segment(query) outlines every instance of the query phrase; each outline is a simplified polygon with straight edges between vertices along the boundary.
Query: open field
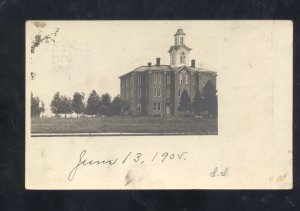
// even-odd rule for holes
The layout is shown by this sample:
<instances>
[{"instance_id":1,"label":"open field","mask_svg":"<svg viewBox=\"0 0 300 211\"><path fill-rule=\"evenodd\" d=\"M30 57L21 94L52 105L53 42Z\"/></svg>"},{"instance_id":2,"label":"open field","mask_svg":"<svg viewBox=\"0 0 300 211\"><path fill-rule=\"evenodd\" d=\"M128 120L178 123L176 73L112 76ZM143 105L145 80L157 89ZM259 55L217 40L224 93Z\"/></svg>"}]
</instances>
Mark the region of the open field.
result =
<instances>
[{"instance_id":1,"label":"open field","mask_svg":"<svg viewBox=\"0 0 300 211\"><path fill-rule=\"evenodd\" d=\"M218 133L217 122L217 118L211 118L179 117L147 117L115 116L115 117L75 118L32 118L31 123L32 133L181 133L205 135L215 135Z\"/></svg>"}]
</instances>

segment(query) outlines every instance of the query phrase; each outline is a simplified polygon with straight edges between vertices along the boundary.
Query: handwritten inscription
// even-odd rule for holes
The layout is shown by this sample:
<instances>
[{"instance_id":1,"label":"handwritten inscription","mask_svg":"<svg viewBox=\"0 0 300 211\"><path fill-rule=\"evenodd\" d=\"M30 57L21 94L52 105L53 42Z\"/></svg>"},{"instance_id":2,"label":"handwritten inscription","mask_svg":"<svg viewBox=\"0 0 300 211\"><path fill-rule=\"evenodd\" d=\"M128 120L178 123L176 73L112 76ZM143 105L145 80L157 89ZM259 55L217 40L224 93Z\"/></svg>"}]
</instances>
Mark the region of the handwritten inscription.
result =
<instances>
[{"instance_id":1,"label":"handwritten inscription","mask_svg":"<svg viewBox=\"0 0 300 211\"><path fill-rule=\"evenodd\" d=\"M228 172L229 170L229 168L227 167L223 169L221 169L217 167L216 166L213 170L213 171L210 172L210 176L213 177L224 176L222 177L226 176L229 176Z\"/></svg>"},{"instance_id":2,"label":"handwritten inscription","mask_svg":"<svg viewBox=\"0 0 300 211\"><path fill-rule=\"evenodd\" d=\"M147 162L155 163L164 163L168 161L177 160L181 160L185 161L187 158L187 152L174 153L165 152L161 153L157 152L155 153L151 156L146 156L142 153L138 152L137 153L133 152L130 152L120 159L118 158L108 159L94 160L86 158L86 154L87 152L88 151L84 150L79 154L79 159L76 165L75 166L70 172L68 176L68 180L71 181L74 179L79 167L91 166L106 165L110 166L121 165L131 162L139 164L143 164Z\"/></svg>"}]
</instances>

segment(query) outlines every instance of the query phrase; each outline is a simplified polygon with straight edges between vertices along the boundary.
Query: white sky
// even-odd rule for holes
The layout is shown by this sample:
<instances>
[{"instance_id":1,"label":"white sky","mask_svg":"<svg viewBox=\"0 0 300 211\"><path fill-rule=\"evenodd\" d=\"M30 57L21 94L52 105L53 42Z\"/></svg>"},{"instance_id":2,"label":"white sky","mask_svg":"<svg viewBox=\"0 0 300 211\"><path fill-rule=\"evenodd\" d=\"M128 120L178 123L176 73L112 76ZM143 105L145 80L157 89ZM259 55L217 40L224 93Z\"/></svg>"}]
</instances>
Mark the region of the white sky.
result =
<instances>
[{"instance_id":1,"label":"white sky","mask_svg":"<svg viewBox=\"0 0 300 211\"><path fill-rule=\"evenodd\" d=\"M169 47L174 44L174 34L178 28L182 28L186 34L185 44L192 48L190 59L196 59L196 65L218 72L218 88L225 77L228 83L239 83L233 79L236 74L243 78L243 71L256 70L255 74L267 73L275 64L273 59L278 57L275 47L282 47L277 41L286 32L279 27L282 22L266 21L145 21L48 21L46 27L37 27L31 21L26 23L26 60L27 88L46 103L46 114L50 113L49 106L54 93L58 91L62 94L71 97L75 91L84 92L87 98L93 88L100 95L107 92L113 97L119 93L120 85L118 77L141 65L145 65L149 62L155 63L156 56L161 58L161 64L169 64ZM59 27L55 43L43 43L37 47L34 54L30 53L31 42L35 34L40 32L42 36L53 32ZM35 80L30 80L30 72L36 72Z\"/></svg>"}]
</instances>

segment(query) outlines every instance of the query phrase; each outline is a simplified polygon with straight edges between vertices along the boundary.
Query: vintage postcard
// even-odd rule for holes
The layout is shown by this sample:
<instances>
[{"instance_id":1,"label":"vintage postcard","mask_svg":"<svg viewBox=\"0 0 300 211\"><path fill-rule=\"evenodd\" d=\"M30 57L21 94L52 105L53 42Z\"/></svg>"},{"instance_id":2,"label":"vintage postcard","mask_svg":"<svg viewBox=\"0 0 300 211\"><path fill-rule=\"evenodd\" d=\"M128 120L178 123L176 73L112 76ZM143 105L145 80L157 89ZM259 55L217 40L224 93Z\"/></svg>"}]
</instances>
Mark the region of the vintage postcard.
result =
<instances>
[{"instance_id":1,"label":"vintage postcard","mask_svg":"<svg viewBox=\"0 0 300 211\"><path fill-rule=\"evenodd\" d=\"M288 21L48 21L26 21L26 162L25 183L27 189L289 189L293 188L292 153L292 123L293 23Z\"/></svg>"}]
</instances>

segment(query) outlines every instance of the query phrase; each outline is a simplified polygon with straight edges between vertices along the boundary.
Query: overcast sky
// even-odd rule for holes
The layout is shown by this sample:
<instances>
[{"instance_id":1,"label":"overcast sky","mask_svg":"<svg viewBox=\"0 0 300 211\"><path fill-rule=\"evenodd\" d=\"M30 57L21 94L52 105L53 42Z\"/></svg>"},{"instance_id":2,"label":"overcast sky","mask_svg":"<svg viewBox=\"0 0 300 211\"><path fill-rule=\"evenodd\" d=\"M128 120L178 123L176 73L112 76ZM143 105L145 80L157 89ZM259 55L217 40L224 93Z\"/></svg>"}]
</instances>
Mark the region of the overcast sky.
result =
<instances>
[{"instance_id":1,"label":"overcast sky","mask_svg":"<svg viewBox=\"0 0 300 211\"><path fill-rule=\"evenodd\" d=\"M170 64L168 51L174 40L173 36L178 28L182 28L186 34L185 44L192 48L189 59L196 59L196 65L218 72L218 89L224 85L223 77L227 79L227 83L239 83L232 79L236 75L247 77L246 71L257 70L256 73L266 72L272 69L274 58L279 55L274 53L274 48L278 47L277 39L284 35L280 21L276 24L272 21L263 21L259 22L251 21L89 21L59 21L47 21L45 27L36 27L33 22L27 22L26 47L26 72L28 89L46 103L46 114L50 113L49 106L54 93L58 91L62 94L71 97L75 91L84 92L87 98L91 90L95 89L100 95L107 92L113 97L119 94L120 86L119 77L137 67L151 62L155 65L155 57L161 57L161 64ZM31 43L35 35L39 33L43 36L53 33L59 27L55 42L41 43L32 55L30 51ZM36 76L34 80L30 80L30 72L35 72Z\"/></svg>"}]
</instances>

